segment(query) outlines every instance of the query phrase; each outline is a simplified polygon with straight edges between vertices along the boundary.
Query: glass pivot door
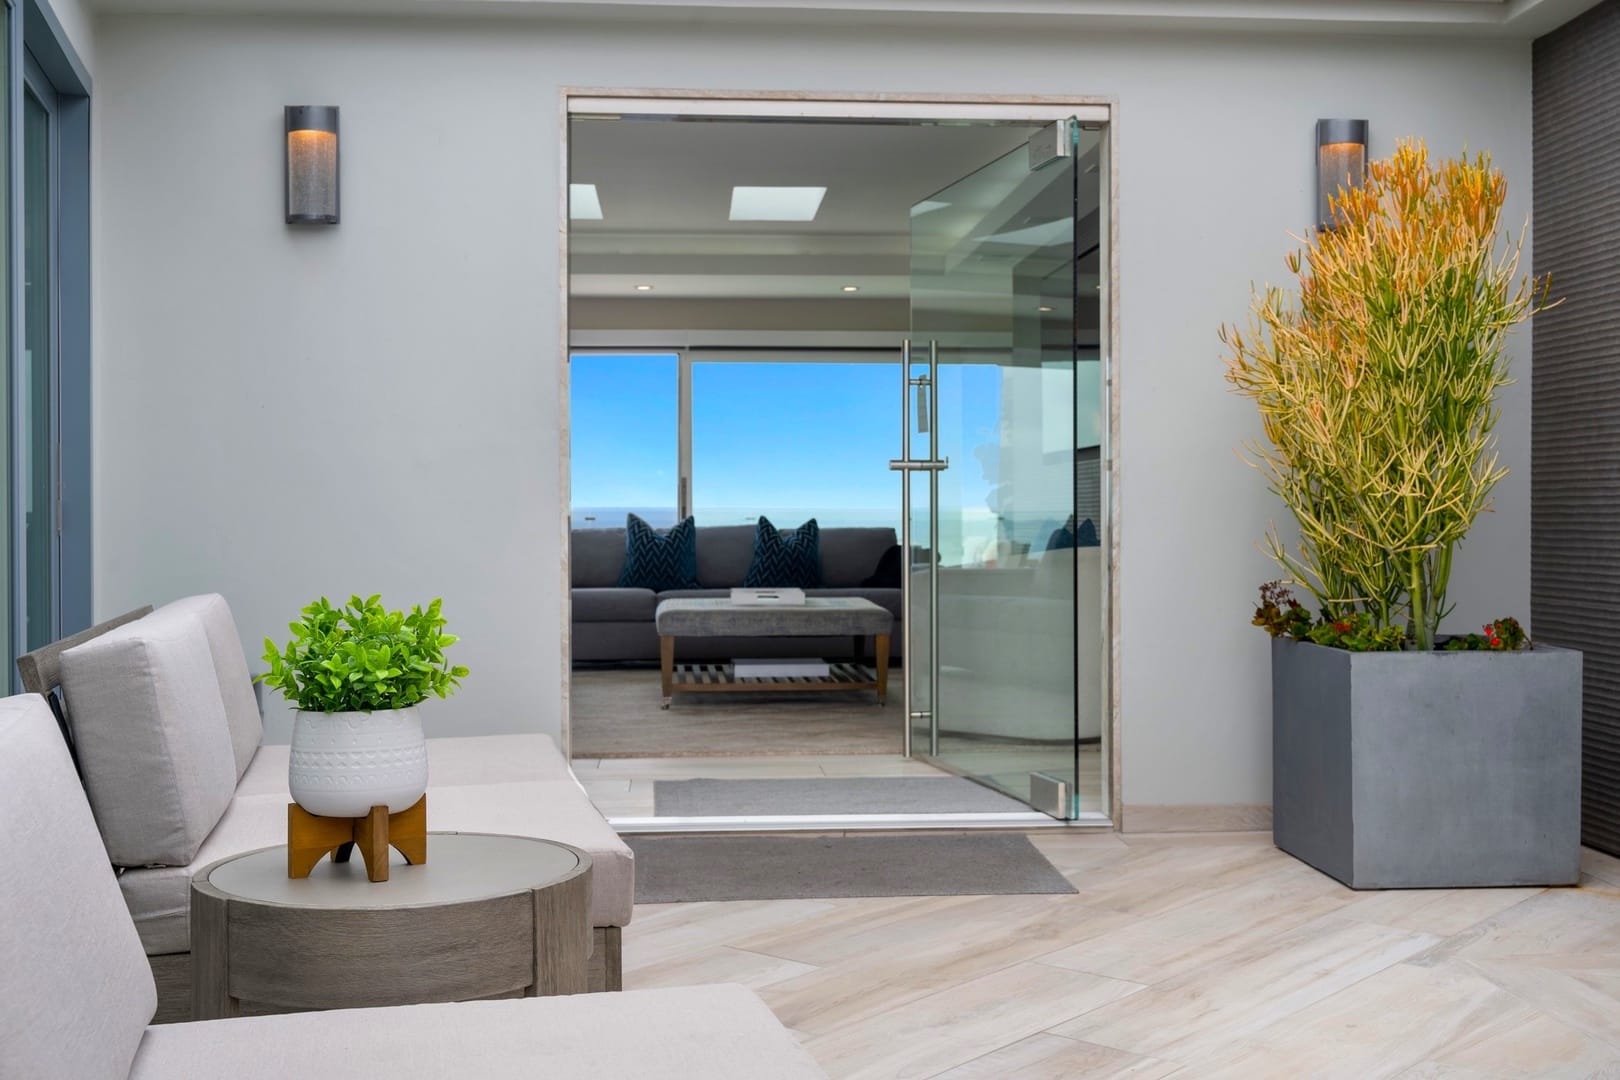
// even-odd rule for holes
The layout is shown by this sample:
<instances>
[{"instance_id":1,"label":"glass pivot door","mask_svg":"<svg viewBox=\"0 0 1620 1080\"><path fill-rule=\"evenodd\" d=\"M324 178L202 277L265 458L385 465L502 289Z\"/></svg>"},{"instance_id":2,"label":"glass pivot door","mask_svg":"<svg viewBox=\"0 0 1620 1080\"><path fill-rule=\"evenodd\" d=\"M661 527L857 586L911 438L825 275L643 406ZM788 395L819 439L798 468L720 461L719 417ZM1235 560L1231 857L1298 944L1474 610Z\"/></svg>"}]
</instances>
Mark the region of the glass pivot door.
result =
<instances>
[{"instance_id":1,"label":"glass pivot door","mask_svg":"<svg viewBox=\"0 0 1620 1080\"><path fill-rule=\"evenodd\" d=\"M1061 819L1102 811L1103 597L1103 388L1100 370L1101 135L1070 120L1045 129L1023 145L915 205L911 212L911 338L904 357L905 431L901 458L891 464L904 475L908 565L905 657L909 752Z\"/></svg>"}]
</instances>

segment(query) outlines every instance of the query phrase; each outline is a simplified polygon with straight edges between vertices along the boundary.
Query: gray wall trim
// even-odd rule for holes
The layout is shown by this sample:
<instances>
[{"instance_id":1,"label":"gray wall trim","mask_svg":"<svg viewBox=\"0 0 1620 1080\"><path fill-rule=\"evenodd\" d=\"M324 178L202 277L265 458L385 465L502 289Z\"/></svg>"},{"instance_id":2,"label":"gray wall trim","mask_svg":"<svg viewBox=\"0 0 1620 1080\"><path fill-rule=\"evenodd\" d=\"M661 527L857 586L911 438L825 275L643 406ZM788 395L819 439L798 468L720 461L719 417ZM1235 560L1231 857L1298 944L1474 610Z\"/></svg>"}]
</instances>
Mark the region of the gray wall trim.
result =
<instances>
[{"instance_id":1,"label":"gray wall trim","mask_svg":"<svg viewBox=\"0 0 1620 1080\"><path fill-rule=\"evenodd\" d=\"M1620 855L1620 630L1612 616L1620 600L1620 378L1620 262L1615 253L1620 237L1620 0L1608 0L1533 45L1533 263L1536 274L1551 274L1554 293L1566 303L1534 320L1532 331L1532 630L1538 640L1585 652L1583 720L1583 841L1593 847Z\"/></svg>"},{"instance_id":2,"label":"gray wall trim","mask_svg":"<svg viewBox=\"0 0 1620 1080\"><path fill-rule=\"evenodd\" d=\"M75 50L48 0L25 0L24 37L27 45L59 93L63 95L89 95L91 91L91 75Z\"/></svg>"}]
</instances>

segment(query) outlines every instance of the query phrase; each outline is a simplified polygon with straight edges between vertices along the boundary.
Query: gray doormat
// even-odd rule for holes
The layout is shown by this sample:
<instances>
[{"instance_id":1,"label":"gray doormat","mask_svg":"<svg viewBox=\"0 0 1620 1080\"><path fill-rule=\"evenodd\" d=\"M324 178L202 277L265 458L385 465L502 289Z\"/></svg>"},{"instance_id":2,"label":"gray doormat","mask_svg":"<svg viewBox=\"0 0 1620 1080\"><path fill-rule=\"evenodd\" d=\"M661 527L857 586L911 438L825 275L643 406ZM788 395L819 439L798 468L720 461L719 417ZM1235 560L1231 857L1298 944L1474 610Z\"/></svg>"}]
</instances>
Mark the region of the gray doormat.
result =
<instances>
[{"instance_id":1,"label":"gray doormat","mask_svg":"<svg viewBox=\"0 0 1620 1080\"><path fill-rule=\"evenodd\" d=\"M637 903L861 897L1030 894L1071 894L1077 890L1022 834L999 834L930 836L800 837L738 835L698 837L623 837L635 854Z\"/></svg>"},{"instance_id":2,"label":"gray doormat","mask_svg":"<svg viewBox=\"0 0 1620 1080\"><path fill-rule=\"evenodd\" d=\"M796 815L984 813L1031 812L1029 807L992 789L960 777L945 776L899 777L657 780L654 787L655 815L659 817L686 817Z\"/></svg>"}]
</instances>

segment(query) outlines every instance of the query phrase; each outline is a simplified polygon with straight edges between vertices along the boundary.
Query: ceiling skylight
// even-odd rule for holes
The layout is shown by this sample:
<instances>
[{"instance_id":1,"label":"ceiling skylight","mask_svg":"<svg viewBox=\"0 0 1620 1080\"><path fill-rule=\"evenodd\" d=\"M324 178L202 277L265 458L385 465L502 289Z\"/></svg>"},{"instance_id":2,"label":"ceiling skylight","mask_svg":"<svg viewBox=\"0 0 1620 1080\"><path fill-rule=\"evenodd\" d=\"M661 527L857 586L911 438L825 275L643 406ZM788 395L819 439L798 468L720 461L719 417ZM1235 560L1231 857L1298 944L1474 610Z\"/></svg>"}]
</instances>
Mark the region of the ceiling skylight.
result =
<instances>
[{"instance_id":1,"label":"ceiling skylight","mask_svg":"<svg viewBox=\"0 0 1620 1080\"><path fill-rule=\"evenodd\" d=\"M729 218L733 221L814 221L827 187L783 187L737 186L733 188Z\"/></svg>"},{"instance_id":2,"label":"ceiling skylight","mask_svg":"<svg viewBox=\"0 0 1620 1080\"><path fill-rule=\"evenodd\" d=\"M570 183L569 188L569 215L571 220L603 220L603 213L596 186L592 184Z\"/></svg>"}]
</instances>

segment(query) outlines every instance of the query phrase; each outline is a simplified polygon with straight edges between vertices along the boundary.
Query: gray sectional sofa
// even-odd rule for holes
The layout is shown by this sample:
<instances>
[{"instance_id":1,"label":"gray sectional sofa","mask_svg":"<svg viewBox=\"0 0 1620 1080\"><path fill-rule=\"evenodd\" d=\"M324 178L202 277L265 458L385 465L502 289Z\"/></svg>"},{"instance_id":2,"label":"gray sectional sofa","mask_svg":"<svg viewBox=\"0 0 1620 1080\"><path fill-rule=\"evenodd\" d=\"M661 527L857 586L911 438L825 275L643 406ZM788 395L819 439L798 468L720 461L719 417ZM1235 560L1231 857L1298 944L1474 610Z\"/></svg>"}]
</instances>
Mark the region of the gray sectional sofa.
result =
<instances>
[{"instance_id":1,"label":"gray sectional sofa","mask_svg":"<svg viewBox=\"0 0 1620 1080\"><path fill-rule=\"evenodd\" d=\"M189 886L193 871L218 859L286 841L289 746L261 743L262 724L234 619L223 596L208 594L135 611L18 659L23 686L42 700L57 694L104 844L158 988L157 1019L162 1023L190 1018ZM596 809L553 742L543 733L429 738L429 827L439 831L504 833L556 839L587 851L593 861L589 907L593 930L590 982L593 991L622 988L622 930L634 912L634 859L630 849Z\"/></svg>"},{"instance_id":2,"label":"gray sectional sofa","mask_svg":"<svg viewBox=\"0 0 1620 1080\"><path fill-rule=\"evenodd\" d=\"M683 597L723 597L742 584L752 558L755 529L753 525L698 527L696 541L698 579L703 588L661 592L617 587L625 556L625 529L573 529L571 547L573 658L576 662L657 661L660 650L653 617L659 600ZM873 576L884 553L898 543L893 528L822 528L820 542L825 588L807 591L813 596L866 598L888 609L896 620L891 636L891 657L899 657L903 612L901 588L868 587L861 584ZM714 638L682 639L678 646L680 660L722 660L737 657L801 656L849 656L855 647L851 638Z\"/></svg>"},{"instance_id":3,"label":"gray sectional sofa","mask_svg":"<svg viewBox=\"0 0 1620 1080\"><path fill-rule=\"evenodd\" d=\"M151 1026L159 996L101 836L50 708L41 696L30 694L0 700L0 959L0 1077L34 1080L287 1080L438 1080L444 1078L586 1080L623 1076L646 1080L810 1079L826 1075L755 995L739 985L300 1013Z\"/></svg>"}]
</instances>

